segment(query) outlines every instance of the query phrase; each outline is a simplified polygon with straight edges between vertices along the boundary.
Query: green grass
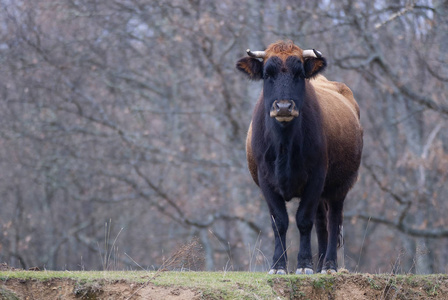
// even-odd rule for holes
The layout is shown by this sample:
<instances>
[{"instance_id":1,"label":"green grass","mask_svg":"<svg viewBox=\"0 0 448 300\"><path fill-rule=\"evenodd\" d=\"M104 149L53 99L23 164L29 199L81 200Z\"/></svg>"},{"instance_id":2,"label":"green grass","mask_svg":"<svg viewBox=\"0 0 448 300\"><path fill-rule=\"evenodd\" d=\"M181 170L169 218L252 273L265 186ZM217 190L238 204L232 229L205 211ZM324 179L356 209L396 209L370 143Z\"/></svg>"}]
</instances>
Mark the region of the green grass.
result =
<instances>
[{"instance_id":1,"label":"green grass","mask_svg":"<svg viewBox=\"0 0 448 300\"><path fill-rule=\"evenodd\" d=\"M71 279L77 281L92 281L104 279L105 280L119 280L124 279L137 282L146 282L145 278L156 272L132 271L2 271L0 274L0 280L15 279L13 278L26 280L30 279L46 281L52 279Z\"/></svg>"},{"instance_id":2,"label":"green grass","mask_svg":"<svg viewBox=\"0 0 448 300\"><path fill-rule=\"evenodd\" d=\"M216 285L214 286L226 285L230 282L251 282L255 284L265 284L268 279L275 278L271 275L263 273L243 272L182 272L170 271L166 272L144 271L0 271L0 280L6 280L15 278L24 280L31 279L44 281L57 278L70 279L78 281L111 280L109 281L120 280L126 280L139 283L144 283L149 280L157 285L168 285L172 284L181 285L187 287ZM294 275L286 275L281 278L298 277Z\"/></svg>"}]
</instances>

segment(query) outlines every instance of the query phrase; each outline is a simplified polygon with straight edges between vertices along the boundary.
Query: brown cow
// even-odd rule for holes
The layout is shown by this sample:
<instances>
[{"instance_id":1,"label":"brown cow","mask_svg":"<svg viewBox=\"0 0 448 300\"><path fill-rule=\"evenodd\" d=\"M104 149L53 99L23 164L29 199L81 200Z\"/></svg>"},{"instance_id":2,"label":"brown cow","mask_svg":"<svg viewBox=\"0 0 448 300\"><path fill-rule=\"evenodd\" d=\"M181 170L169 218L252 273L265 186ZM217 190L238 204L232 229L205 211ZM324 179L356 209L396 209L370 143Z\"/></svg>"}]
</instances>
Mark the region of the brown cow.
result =
<instances>
[{"instance_id":1,"label":"brown cow","mask_svg":"<svg viewBox=\"0 0 448 300\"><path fill-rule=\"evenodd\" d=\"M310 274L314 273L310 239L312 227L315 222L318 239L318 258L317 272L337 272L337 247L343 219L343 203L346 195L357 179L363 144L362 138L363 132L359 119L359 108L350 89L343 83L329 81L319 73L326 67L326 61L318 50L302 50L291 42L280 41L271 45L264 51L247 51L249 56L241 59L237 62L237 68L253 80L263 79L263 90L255 107L246 142L247 157L249 169L254 181L261 189L270 210L271 222L275 237L275 247L270 274L285 274L287 265L286 244L285 236L289 224L285 201L298 197L300 202L296 215L296 222L300 232L300 246L296 274Z\"/></svg>"}]
</instances>

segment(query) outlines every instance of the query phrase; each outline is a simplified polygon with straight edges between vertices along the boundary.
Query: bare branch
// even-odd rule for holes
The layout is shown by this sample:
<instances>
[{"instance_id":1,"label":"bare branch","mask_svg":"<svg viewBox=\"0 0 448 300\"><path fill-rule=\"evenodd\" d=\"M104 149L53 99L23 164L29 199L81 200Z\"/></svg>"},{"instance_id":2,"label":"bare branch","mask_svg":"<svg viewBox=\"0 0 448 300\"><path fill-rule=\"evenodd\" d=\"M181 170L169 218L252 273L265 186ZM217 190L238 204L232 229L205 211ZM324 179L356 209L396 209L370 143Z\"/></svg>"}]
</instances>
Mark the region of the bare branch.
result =
<instances>
[{"instance_id":1,"label":"bare branch","mask_svg":"<svg viewBox=\"0 0 448 300\"><path fill-rule=\"evenodd\" d=\"M373 170L372 166L364 162L363 161L363 165L372 177L374 181L382 191L388 194L398 203L402 205L407 205L411 203L412 202L408 200L396 193L387 186L382 183L379 178Z\"/></svg>"},{"instance_id":2,"label":"bare branch","mask_svg":"<svg viewBox=\"0 0 448 300\"><path fill-rule=\"evenodd\" d=\"M393 14L386 20L380 23L378 23L375 25L375 29L378 29L390 22L397 18L398 18L411 11L414 9L414 5L416 5L412 2L408 2L408 4L401 10Z\"/></svg>"},{"instance_id":3,"label":"bare branch","mask_svg":"<svg viewBox=\"0 0 448 300\"><path fill-rule=\"evenodd\" d=\"M370 215L366 213L354 212L349 212L344 214L345 217L350 218L357 218L365 220L369 220L378 223L382 224L411 236L415 237L438 238L444 238L448 237L448 228L441 228L421 229L417 229L406 223L397 221L391 221L385 217Z\"/></svg>"}]
</instances>

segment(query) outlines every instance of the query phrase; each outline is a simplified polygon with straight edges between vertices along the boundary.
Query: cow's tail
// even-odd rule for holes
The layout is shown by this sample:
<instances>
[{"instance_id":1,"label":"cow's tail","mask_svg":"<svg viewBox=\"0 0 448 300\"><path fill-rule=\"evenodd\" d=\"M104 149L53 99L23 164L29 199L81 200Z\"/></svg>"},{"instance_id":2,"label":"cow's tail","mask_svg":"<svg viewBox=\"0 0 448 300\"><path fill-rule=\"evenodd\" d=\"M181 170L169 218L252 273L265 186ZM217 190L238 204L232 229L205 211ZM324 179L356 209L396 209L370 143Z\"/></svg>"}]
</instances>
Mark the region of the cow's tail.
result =
<instances>
[{"instance_id":1,"label":"cow's tail","mask_svg":"<svg viewBox=\"0 0 448 300\"><path fill-rule=\"evenodd\" d=\"M340 225L339 235L338 238L337 247L339 248L343 247L344 243L344 236L343 229L343 225Z\"/></svg>"}]
</instances>

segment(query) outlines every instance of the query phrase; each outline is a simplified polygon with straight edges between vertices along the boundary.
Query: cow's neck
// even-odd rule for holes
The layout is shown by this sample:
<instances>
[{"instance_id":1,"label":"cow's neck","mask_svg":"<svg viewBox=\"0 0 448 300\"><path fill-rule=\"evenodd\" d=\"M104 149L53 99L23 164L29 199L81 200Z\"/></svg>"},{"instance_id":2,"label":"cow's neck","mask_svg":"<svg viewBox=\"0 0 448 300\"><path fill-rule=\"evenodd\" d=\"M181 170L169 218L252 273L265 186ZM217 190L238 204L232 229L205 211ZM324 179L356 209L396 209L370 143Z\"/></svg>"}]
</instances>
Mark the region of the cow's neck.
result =
<instances>
[{"instance_id":1,"label":"cow's neck","mask_svg":"<svg viewBox=\"0 0 448 300\"><path fill-rule=\"evenodd\" d=\"M290 200L296 192L297 182L303 171L301 166L299 165L301 161L303 142L301 123L301 115L292 124L288 124L288 126L282 126L278 124L273 124L277 129L269 131L271 134L275 134L273 146L274 164L275 178L277 179L280 192L285 198L285 200Z\"/></svg>"}]
</instances>

